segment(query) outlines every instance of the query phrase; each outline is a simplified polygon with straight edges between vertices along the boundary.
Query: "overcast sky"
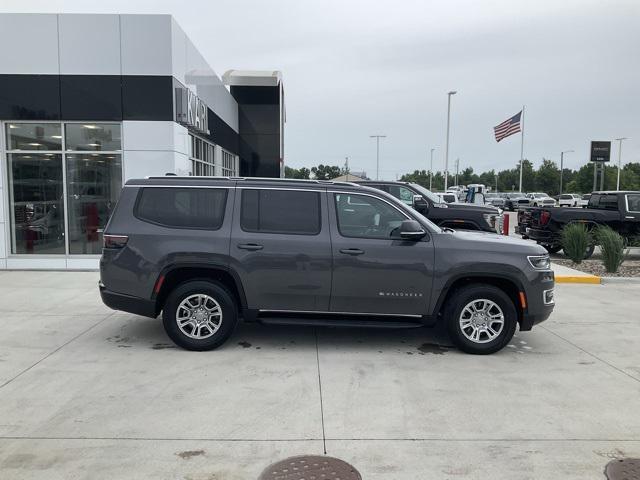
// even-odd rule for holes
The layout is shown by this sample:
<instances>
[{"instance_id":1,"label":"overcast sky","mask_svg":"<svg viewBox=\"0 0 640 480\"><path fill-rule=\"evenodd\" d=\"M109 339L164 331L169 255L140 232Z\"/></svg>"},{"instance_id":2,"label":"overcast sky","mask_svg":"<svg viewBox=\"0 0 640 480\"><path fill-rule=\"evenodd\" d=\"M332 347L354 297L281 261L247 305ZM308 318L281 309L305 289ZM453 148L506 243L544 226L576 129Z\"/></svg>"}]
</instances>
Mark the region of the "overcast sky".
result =
<instances>
[{"instance_id":1,"label":"overcast sky","mask_svg":"<svg viewBox=\"0 0 640 480\"><path fill-rule=\"evenodd\" d=\"M443 169L446 122L447 91L458 90L452 101L450 163L459 157L461 169L471 165L477 171L514 167L520 156L520 135L495 143L492 127L525 108L525 156L538 166L544 157L559 161L560 151L574 149L575 153L566 155L565 165L574 169L587 161L589 141L631 137L623 146L623 162L640 161L640 0L619 1L558 0L548 1L463 1L237 0L181 1L3 0L0 10L16 12L135 13L171 13L219 75L230 68L282 70L286 97L285 163L290 166L311 166L321 163L342 165L349 155L351 170L363 170L375 177L375 141L368 136L381 133L388 136L381 141L381 177L389 179L415 169L428 168L429 148L436 147L434 169ZM617 160L617 141L612 153Z\"/></svg>"}]
</instances>

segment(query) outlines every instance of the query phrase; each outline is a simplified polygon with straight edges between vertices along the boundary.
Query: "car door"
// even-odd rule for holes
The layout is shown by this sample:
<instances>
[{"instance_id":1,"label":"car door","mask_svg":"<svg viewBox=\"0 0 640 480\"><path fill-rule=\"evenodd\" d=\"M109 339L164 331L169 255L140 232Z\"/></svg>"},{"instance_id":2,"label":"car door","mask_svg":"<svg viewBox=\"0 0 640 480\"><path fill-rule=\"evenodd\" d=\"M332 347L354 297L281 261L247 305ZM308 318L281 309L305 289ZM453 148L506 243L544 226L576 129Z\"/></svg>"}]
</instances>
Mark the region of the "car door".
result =
<instances>
[{"instance_id":1,"label":"car door","mask_svg":"<svg viewBox=\"0 0 640 480\"><path fill-rule=\"evenodd\" d=\"M302 189L278 187L256 187L239 185L236 191L234 218L230 247L231 267L239 276L247 299L248 307L252 309L286 311L327 311L329 307L332 255L324 188Z\"/></svg>"},{"instance_id":2,"label":"car door","mask_svg":"<svg viewBox=\"0 0 640 480\"><path fill-rule=\"evenodd\" d=\"M410 241L399 238L399 228L402 221L413 218L399 206L394 205L391 199L369 193L358 193L334 190L327 192L327 197L332 240L333 270L330 310L336 312L399 315L423 315L428 311L434 263L434 247L429 234L419 241Z\"/></svg>"}]
</instances>

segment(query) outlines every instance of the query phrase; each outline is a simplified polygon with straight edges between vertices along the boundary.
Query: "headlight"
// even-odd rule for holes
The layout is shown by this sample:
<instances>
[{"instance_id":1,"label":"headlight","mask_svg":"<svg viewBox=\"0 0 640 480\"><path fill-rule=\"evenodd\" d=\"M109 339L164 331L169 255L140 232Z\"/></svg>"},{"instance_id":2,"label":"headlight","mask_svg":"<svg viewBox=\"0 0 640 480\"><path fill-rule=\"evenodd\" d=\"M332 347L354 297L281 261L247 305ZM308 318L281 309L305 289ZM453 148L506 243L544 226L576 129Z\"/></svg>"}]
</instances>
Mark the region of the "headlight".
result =
<instances>
[{"instance_id":1,"label":"headlight","mask_svg":"<svg viewBox=\"0 0 640 480\"><path fill-rule=\"evenodd\" d=\"M551 266L550 257L547 255L543 255L539 256L527 256L529 262L534 269L541 270L549 270Z\"/></svg>"}]
</instances>

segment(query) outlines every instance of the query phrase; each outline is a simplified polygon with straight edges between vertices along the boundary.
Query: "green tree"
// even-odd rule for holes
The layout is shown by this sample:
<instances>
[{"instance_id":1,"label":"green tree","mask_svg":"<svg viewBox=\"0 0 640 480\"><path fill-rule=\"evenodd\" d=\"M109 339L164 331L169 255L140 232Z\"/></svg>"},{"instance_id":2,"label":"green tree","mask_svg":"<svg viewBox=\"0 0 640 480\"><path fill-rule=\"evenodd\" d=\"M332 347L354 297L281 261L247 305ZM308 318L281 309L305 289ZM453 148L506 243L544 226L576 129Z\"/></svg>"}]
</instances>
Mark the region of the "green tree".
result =
<instances>
[{"instance_id":1,"label":"green tree","mask_svg":"<svg viewBox=\"0 0 640 480\"><path fill-rule=\"evenodd\" d=\"M330 180L337 177L341 176L343 173L342 169L338 166L332 166L320 164L316 167L311 167L311 173L313 173L315 179L320 180Z\"/></svg>"},{"instance_id":2,"label":"green tree","mask_svg":"<svg viewBox=\"0 0 640 480\"><path fill-rule=\"evenodd\" d=\"M544 158L542 165L540 166L535 174L535 189L551 195L557 195L559 192L560 171L555 162Z\"/></svg>"},{"instance_id":3,"label":"green tree","mask_svg":"<svg viewBox=\"0 0 640 480\"><path fill-rule=\"evenodd\" d=\"M311 173L309 169L305 167L301 167L300 169L293 168L291 167L285 166L285 178L300 179L309 179Z\"/></svg>"}]
</instances>

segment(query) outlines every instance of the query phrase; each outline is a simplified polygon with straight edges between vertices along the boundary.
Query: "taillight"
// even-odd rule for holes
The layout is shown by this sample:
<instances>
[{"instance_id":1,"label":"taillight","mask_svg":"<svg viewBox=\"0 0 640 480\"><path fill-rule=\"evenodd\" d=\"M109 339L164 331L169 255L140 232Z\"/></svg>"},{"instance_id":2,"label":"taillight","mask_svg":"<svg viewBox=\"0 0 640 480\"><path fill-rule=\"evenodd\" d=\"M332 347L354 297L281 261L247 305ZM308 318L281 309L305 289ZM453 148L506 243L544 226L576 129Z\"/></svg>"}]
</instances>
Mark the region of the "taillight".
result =
<instances>
[{"instance_id":1,"label":"taillight","mask_svg":"<svg viewBox=\"0 0 640 480\"><path fill-rule=\"evenodd\" d=\"M550 212L546 211L542 211L540 215L540 225L546 225L549 221L551 215Z\"/></svg>"},{"instance_id":2,"label":"taillight","mask_svg":"<svg viewBox=\"0 0 640 480\"><path fill-rule=\"evenodd\" d=\"M126 244L128 240L128 236L124 235L114 235L105 234L103 237L103 247L106 248L116 249L123 248Z\"/></svg>"}]
</instances>

